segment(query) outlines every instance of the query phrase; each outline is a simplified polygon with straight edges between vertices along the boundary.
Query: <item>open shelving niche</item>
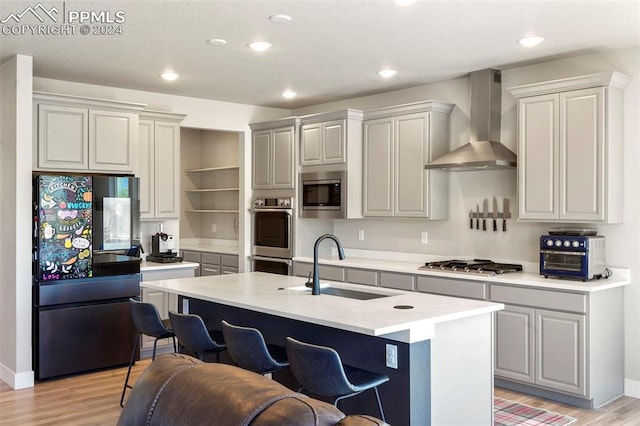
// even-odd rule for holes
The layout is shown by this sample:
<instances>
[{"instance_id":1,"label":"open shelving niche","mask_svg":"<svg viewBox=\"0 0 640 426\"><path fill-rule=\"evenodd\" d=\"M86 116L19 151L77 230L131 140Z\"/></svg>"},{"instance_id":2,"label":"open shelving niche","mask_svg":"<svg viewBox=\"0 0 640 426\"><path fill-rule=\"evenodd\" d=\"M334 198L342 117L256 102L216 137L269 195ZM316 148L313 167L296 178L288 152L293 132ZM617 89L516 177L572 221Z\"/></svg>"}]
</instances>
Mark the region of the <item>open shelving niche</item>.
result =
<instances>
[{"instance_id":1,"label":"open shelving niche","mask_svg":"<svg viewBox=\"0 0 640 426\"><path fill-rule=\"evenodd\" d=\"M194 199L192 205L198 206L198 208L186 209L185 213L239 213L238 204L238 194L239 190L238 181L239 166L223 166L219 167L209 167L184 170L186 175L199 175L198 188L188 189L184 191L187 196L192 195L198 195L199 199L196 203ZM204 199L200 196L209 194L220 194L219 198ZM223 194L230 194L231 196L225 198Z\"/></svg>"}]
</instances>

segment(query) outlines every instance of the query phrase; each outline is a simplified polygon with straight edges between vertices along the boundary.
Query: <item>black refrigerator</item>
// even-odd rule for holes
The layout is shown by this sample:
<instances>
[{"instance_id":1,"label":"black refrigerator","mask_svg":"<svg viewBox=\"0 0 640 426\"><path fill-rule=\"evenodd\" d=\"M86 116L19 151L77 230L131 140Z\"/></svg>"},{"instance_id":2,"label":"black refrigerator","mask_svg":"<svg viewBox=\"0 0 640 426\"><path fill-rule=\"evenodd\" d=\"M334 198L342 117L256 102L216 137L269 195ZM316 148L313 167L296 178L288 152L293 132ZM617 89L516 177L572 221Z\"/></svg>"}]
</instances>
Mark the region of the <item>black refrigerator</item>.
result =
<instances>
[{"instance_id":1,"label":"black refrigerator","mask_svg":"<svg viewBox=\"0 0 640 426\"><path fill-rule=\"evenodd\" d=\"M59 174L55 175L34 175L33 186L34 225L33 230L33 365L37 380L120 365L128 364L137 333L131 318L128 299L139 295L140 258L127 255L135 245L133 237L138 235L139 217L138 179L130 176L84 175Z\"/></svg>"}]
</instances>

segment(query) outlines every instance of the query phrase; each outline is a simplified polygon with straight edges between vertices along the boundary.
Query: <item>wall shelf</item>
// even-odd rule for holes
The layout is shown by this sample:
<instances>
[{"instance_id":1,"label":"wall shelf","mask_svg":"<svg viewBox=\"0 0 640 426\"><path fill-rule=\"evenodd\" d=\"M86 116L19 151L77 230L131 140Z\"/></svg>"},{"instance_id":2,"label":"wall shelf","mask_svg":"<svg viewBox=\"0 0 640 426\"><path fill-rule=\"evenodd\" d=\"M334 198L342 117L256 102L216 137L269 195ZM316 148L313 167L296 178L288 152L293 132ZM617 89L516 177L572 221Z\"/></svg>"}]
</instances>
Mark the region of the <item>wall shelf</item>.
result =
<instances>
[{"instance_id":1,"label":"wall shelf","mask_svg":"<svg viewBox=\"0 0 640 426\"><path fill-rule=\"evenodd\" d=\"M185 170L185 173L199 173L215 171L230 170L239 169L239 166L223 166L219 167L212 167L193 169Z\"/></svg>"},{"instance_id":2,"label":"wall shelf","mask_svg":"<svg viewBox=\"0 0 640 426\"><path fill-rule=\"evenodd\" d=\"M195 193L216 192L228 192L239 191L239 187L235 187L233 188L210 188L196 189L186 190L183 192L188 193Z\"/></svg>"},{"instance_id":3,"label":"wall shelf","mask_svg":"<svg viewBox=\"0 0 640 426\"><path fill-rule=\"evenodd\" d=\"M239 210L233 210L213 209L209 209L203 210L197 209L199 210L185 210L186 213L235 213L235 214L239 213Z\"/></svg>"}]
</instances>

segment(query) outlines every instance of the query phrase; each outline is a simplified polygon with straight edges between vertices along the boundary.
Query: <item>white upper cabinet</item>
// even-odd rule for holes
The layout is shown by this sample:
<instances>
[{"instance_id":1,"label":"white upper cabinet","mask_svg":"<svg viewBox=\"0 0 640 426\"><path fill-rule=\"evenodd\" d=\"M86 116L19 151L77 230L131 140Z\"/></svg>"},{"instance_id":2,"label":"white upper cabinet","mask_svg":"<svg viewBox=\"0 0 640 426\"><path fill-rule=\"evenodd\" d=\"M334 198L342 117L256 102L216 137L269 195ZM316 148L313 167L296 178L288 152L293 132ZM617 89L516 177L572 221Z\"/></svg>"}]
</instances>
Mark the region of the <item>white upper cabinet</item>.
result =
<instances>
[{"instance_id":1,"label":"white upper cabinet","mask_svg":"<svg viewBox=\"0 0 640 426\"><path fill-rule=\"evenodd\" d=\"M299 122L299 118L292 118L268 122L251 124L252 132L252 188L260 189L294 188L295 176L295 147L297 139L297 133Z\"/></svg>"},{"instance_id":2,"label":"white upper cabinet","mask_svg":"<svg viewBox=\"0 0 640 426\"><path fill-rule=\"evenodd\" d=\"M622 223L622 189L624 90L630 82L629 78L621 74L614 72L514 87L509 90L518 100L518 164L519 220L571 222Z\"/></svg>"},{"instance_id":3,"label":"white upper cabinet","mask_svg":"<svg viewBox=\"0 0 640 426\"><path fill-rule=\"evenodd\" d=\"M156 112L146 112L140 117L139 128L139 158L137 172L140 179L140 207L141 219L168 218L178 218L180 214L180 129L179 124L185 115Z\"/></svg>"},{"instance_id":4,"label":"white upper cabinet","mask_svg":"<svg viewBox=\"0 0 640 426\"><path fill-rule=\"evenodd\" d=\"M348 109L340 111L328 113L315 114L301 117L300 148L300 165L305 166L346 163L348 159L348 147L355 144L362 145L362 111Z\"/></svg>"},{"instance_id":5,"label":"white upper cabinet","mask_svg":"<svg viewBox=\"0 0 640 426\"><path fill-rule=\"evenodd\" d=\"M425 163L449 151L449 131L450 115L453 105L432 101L429 101L364 112L363 177L364 182L363 203L363 216L396 217L418 217L434 219L446 219L448 215L448 172L437 170L424 170Z\"/></svg>"},{"instance_id":6,"label":"white upper cabinet","mask_svg":"<svg viewBox=\"0 0 640 426\"><path fill-rule=\"evenodd\" d=\"M34 130L34 170L50 170L95 172L111 172L133 173L136 162L138 135L138 113L145 105L138 104L91 99L34 92L34 122L38 125Z\"/></svg>"}]
</instances>

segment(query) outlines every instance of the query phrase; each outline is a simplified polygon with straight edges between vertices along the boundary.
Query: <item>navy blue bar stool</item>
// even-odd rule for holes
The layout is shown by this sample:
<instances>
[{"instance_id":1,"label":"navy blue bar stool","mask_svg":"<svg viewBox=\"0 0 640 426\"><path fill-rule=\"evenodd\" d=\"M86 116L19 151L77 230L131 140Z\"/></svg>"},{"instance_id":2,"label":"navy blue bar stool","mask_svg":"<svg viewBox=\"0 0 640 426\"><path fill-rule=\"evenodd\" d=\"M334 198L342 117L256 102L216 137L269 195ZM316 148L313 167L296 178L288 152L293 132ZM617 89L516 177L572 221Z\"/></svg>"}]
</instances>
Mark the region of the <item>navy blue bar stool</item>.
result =
<instances>
[{"instance_id":1,"label":"navy blue bar stool","mask_svg":"<svg viewBox=\"0 0 640 426\"><path fill-rule=\"evenodd\" d=\"M219 353L227 349L221 333L215 334L207 330L206 326L201 317L195 314L185 314L169 311L169 315L172 327L179 342L185 349L195 354L195 356L204 361L204 357L209 354L216 354L216 361L220 362Z\"/></svg>"},{"instance_id":2,"label":"navy blue bar stool","mask_svg":"<svg viewBox=\"0 0 640 426\"><path fill-rule=\"evenodd\" d=\"M255 372L263 375L276 372L285 368L289 365L286 356L286 349L280 346L272 345L266 343L262 334L258 329L249 327L244 327L231 324L223 320L222 323L222 330L225 342L229 354L236 364L241 368Z\"/></svg>"},{"instance_id":3,"label":"navy blue bar stool","mask_svg":"<svg viewBox=\"0 0 640 426\"><path fill-rule=\"evenodd\" d=\"M123 402L127 388L132 389L128 382L132 366L134 362L135 354L142 335L147 335L155 338L153 347L152 360L156 357L157 340L168 338L173 338L174 352L176 351L176 346L175 335L171 328L169 319L162 320L155 305L148 303L138 301L134 298L130 298L129 303L131 315L135 326L138 332L135 338L124 386L121 397L120 404L123 408Z\"/></svg>"},{"instance_id":4,"label":"navy blue bar stool","mask_svg":"<svg viewBox=\"0 0 640 426\"><path fill-rule=\"evenodd\" d=\"M377 387L390 380L388 376L342 364L339 354L333 348L302 342L287 336L287 353L292 373L301 386L300 391L307 390L318 395L333 398L336 408L340 400L354 396L370 389L374 390L381 418L385 421L383 409Z\"/></svg>"}]
</instances>

